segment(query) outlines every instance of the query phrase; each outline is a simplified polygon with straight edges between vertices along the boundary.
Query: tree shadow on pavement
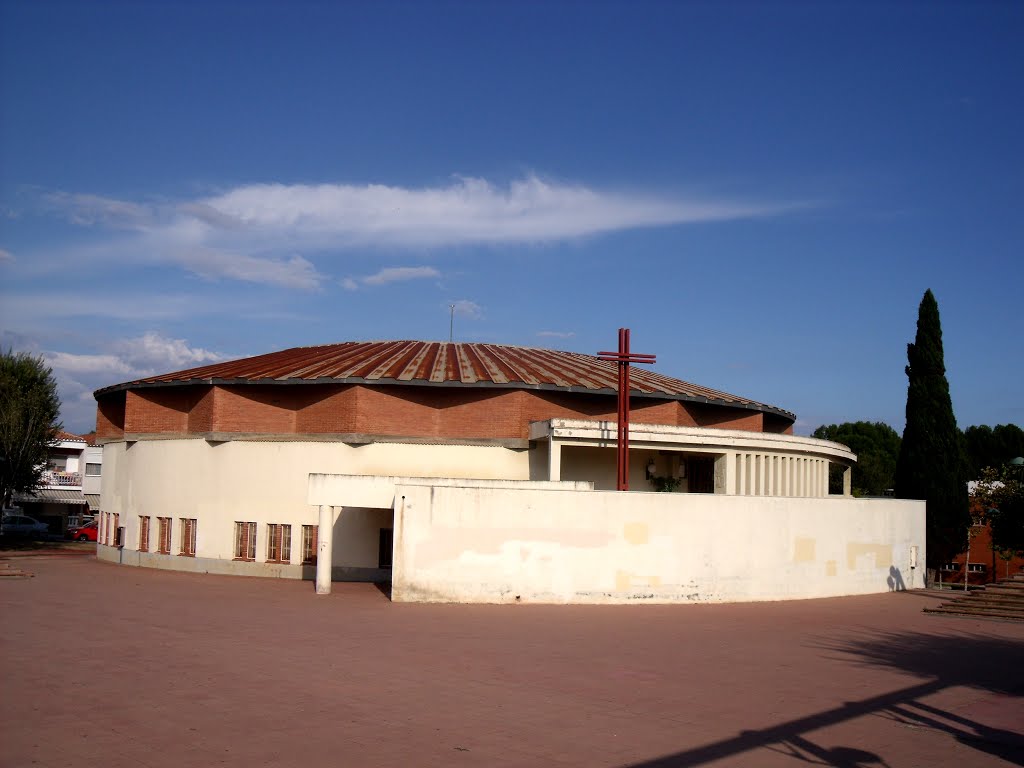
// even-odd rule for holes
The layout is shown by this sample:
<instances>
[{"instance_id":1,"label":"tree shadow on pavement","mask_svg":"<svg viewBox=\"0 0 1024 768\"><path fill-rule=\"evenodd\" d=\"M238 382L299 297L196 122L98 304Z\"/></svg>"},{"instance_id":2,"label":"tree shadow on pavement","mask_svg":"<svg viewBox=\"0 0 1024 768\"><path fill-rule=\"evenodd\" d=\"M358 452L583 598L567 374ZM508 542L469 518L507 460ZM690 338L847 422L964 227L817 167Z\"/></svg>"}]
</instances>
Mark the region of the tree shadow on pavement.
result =
<instances>
[{"instance_id":1,"label":"tree shadow on pavement","mask_svg":"<svg viewBox=\"0 0 1024 768\"><path fill-rule=\"evenodd\" d=\"M834 708L758 730L740 731L736 736L632 765L627 768L679 768L697 766L760 749L768 749L808 764L852 768L889 765L882 756L866 750L843 746L826 748L807 738L807 733L867 715L882 717L903 725L946 733L963 745L1024 767L1024 734L994 727L925 703L922 699L947 688L961 686L1016 698L1024 694L1024 645L1019 640L972 634L936 635L905 632L892 632L817 644L817 649L843 662L903 671L921 678L922 682L897 690L841 705Z\"/></svg>"}]
</instances>

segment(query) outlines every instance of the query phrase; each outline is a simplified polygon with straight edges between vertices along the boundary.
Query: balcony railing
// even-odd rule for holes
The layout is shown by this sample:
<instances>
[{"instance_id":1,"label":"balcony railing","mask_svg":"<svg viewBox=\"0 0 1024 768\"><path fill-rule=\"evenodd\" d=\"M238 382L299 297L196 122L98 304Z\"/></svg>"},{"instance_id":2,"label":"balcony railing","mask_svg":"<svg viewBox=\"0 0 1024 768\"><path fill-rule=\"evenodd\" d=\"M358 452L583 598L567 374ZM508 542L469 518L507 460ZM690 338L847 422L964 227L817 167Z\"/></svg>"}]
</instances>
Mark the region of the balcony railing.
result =
<instances>
[{"instance_id":1,"label":"balcony railing","mask_svg":"<svg viewBox=\"0 0 1024 768\"><path fill-rule=\"evenodd\" d=\"M82 473L75 472L47 470L42 473L41 484L42 487L82 487Z\"/></svg>"}]
</instances>

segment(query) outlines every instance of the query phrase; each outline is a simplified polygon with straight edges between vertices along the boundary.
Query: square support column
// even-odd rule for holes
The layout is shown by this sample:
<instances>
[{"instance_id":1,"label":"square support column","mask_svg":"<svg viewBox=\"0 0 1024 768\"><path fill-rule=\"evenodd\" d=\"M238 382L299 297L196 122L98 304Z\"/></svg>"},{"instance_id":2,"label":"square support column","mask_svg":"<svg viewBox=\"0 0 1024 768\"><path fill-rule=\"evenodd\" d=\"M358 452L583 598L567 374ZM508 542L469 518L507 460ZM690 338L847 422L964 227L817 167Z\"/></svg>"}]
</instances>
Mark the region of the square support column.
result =
<instances>
[{"instance_id":1,"label":"square support column","mask_svg":"<svg viewBox=\"0 0 1024 768\"><path fill-rule=\"evenodd\" d=\"M556 441L553 437L549 440L548 463L548 481L560 481L560 465L561 443Z\"/></svg>"}]
</instances>

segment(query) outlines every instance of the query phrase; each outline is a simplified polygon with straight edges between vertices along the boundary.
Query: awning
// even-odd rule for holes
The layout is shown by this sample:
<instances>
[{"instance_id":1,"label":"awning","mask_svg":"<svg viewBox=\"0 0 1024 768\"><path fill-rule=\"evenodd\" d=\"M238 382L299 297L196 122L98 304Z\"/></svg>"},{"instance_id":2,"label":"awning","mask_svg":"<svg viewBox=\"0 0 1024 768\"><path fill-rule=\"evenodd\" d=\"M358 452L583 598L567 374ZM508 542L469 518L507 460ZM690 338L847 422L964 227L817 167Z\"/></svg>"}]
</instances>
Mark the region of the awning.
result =
<instances>
[{"instance_id":1,"label":"awning","mask_svg":"<svg viewBox=\"0 0 1024 768\"><path fill-rule=\"evenodd\" d=\"M60 489L40 489L31 494L13 494L13 500L17 503L59 503L77 505L86 505L87 501L85 496L81 491L77 491Z\"/></svg>"},{"instance_id":2,"label":"awning","mask_svg":"<svg viewBox=\"0 0 1024 768\"><path fill-rule=\"evenodd\" d=\"M85 494L85 498L88 504L89 510L91 512L98 512L100 508L100 494Z\"/></svg>"}]
</instances>

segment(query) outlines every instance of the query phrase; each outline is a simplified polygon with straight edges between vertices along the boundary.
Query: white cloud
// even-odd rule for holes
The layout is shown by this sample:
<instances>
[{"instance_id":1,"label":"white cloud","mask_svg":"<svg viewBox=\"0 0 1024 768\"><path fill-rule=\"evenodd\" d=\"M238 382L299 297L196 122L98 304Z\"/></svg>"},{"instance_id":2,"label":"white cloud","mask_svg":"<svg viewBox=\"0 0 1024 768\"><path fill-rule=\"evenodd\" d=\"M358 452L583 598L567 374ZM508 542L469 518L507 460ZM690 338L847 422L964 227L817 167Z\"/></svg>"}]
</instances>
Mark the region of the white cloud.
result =
<instances>
[{"instance_id":1,"label":"white cloud","mask_svg":"<svg viewBox=\"0 0 1024 768\"><path fill-rule=\"evenodd\" d=\"M547 331L541 331L536 334L539 337L544 337L564 339L576 337L576 332Z\"/></svg>"},{"instance_id":2,"label":"white cloud","mask_svg":"<svg viewBox=\"0 0 1024 768\"><path fill-rule=\"evenodd\" d=\"M463 299L449 302L448 306L449 310L454 309L454 314L461 317L466 317L472 319L480 319L483 315L483 308L478 304L469 300Z\"/></svg>"},{"instance_id":3,"label":"white cloud","mask_svg":"<svg viewBox=\"0 0 1024 768\"><path fill-rule=\"evenodd\" d=\"M151 370L155 373L196 366L223 359L223 355L200 348L190 348L184 339L172 339L155 332L148 332L140 337L125 339L115 343L114 347L122 357L138 370Z\"/></svg>"},{"instance_id":4,"label":"white cloud","mask_svg":"<svg viewBox=\"0 0 1024 768\"><path fill-rule=\"evenodd\" d=\"M530 175L503 188L479 178L458 178L447 186L414 188L379 185L326 184L316 185L257 184L239 187L226 193L199 201L205 223L226 231L250 230L278 236L285 234L308 241L329 241L338 246L354 243L417 246L553 241L631 228L765 216L779 213L787 207L729 201L695 200L598 190L584 186L547 181Z\"/></svg>"},{"instance_id":5,"label":"white cloud","mask_svg":"<svg viewBox=\"0 0 1024 768\"><path fill-rule=\"evenodd\" d=\"M0 263L8 263L16 261L15 256L10 252L4 249L0 249Z\"/></svg>"},{"instance_id":6,"label":"white cloud","mask_svg":"<svg viewBox=\"0 0 1024 768\"><path fill-rule=\"evenodd\" d=\"M177 260L190 271L197 275L208 279L229 278L241 281L307 290L314 290L318 288L322 279L312 263L300 256L292 256L286 259L272 258L262 258L241 254L205 249L196 249L181 254Z\"/></svg>"},{"instance_id":7,"label":"white cloud","mask_svg":"<svg viewBox=\"0 0 1024 768\"><path fill-rule=\"evenodd\" d=\"M208 279L225 278L305 290L316 289L325 279L310 259L336 257L340 252L359 247L420 248L519 243L548 243L637 228L774 216L802 207L791 203L762 203L629 192L554 181L530 175L502 186L483 179L460 177L445 185L415 188L374 184L248 184L206 197L173 202L141 203L85 194L53 193L45 201L79 224L120 230L122 239L108 244L117 259L142 258L178 265ZM398 280L437 276L426 272L431 267L395 267L364 278L350 278L341 285L377 285Z\"/></svg>"},{"instance_id":8,"label":"white cloud","mask_svg":"<svg viewBox=\"0 0 1024 768\"><path fill-rule=\"evenodd\" d=\"M95 354L75 354L57 351L43 352L44 358L55 372L77 376L94 375L98 374L108 377L106 383L110 384L109 377L139 378L194 366L223 359L223 355L200 348L190 347L184 339L173 339L151 331L140 336L118 340L111 343L107 352Z\"/></svg>"},{"instance_id":9,"label":"white cloud","mask_svg":"<svg viewBox=\"0 0 1024 768\"><path fill-rule=\"evenodd\" d=\"M361 286L379 286L392 283L431 278L438 278L442 275L436 268L428 266L418 267L392 267L384 268L374 274L357 278L349 276L339 282L346 290L355 291Z\"/></svg>"},{"instance_id":10,"label":"white cloud","mask_svg":"<svg viewBox=\"0 0 1024 768\"><path fill-rule=\"evenodd\" d=\"M74 223L85 226L89 226L101 224L116 228L127 229L142 229L153 222L156 211L153 207L96 195L61 192L49 193L45 198L49 205L63 212Z\"/></svg>"},{"instance_id":11,"label":"white cloud","mask_svg":"<svg viewBox=\"0 0 1024 768\"><path fill-rule=\"evenodd\" d=\"M135 370L132 366L115 355L105 354L77 354L62 352L45 352L44 357L45 361L55 372L69 374L104 374L128 376L134 376Z\"/></svg>"},{"instance_id":12,"label":"white cloud","mask_svg":"<svg viewBox=\"0 0 1024 768\"><path fill-rule=\"evenodd\" d=\"M395 267L385 268L374 274L363 278L362 282L366 285L383 285L394 282L440 277L440 273L437 269L427 266L420 267Z\"/></svg>"}]
</instances>

